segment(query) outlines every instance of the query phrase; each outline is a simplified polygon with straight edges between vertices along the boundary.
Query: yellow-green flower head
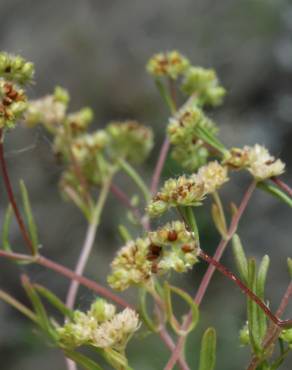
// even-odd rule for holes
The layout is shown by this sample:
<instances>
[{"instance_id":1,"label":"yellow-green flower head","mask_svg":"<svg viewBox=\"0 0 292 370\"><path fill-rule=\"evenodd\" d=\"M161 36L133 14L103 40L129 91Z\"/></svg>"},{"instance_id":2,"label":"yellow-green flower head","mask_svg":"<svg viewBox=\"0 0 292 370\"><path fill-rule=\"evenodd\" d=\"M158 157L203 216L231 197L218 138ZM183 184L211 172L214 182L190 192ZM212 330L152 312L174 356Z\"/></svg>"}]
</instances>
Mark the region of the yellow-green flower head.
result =
<instances>
[{"instance_id":1,"label":"yellow-green flower head","mask_svg":"<svg viewBox=\"0 0 292 370\"><path fill-rule=\"evenodd\" d=\"M248 171L253 175L256 180L261 181L272 177L281 175L285 169L285 164L279 159L275 159L275 157L271 156L267 149L263 146L257 144L253 147L245 146L242 150L247 151L249 159Z\"/></svg>"},{"instance_id":2,"label":"yellow-green flower head","mask_svg":"<svg viewBox=\"0 0 292 370\"><path fill-rule=\"evenodd\" d=\"M103 130L98 130L93 133L84 134L73 139L71 146L72 153L77 161L83 163L95 159L96 154L101 152L105 147L108 144L109 140L107 133Z\"/></svg>"},{"instance_id":3,"label":"yellow-green flower head","mask_svg":"<svg viewBox=\"0 0 292 370\"><path fill-rule=\"evenodd\" d=\"M153 133L151 128L145 126L135 121L127 121L123 122L113 122L108 125L106 130L110 138L109 152L110 156L114 159L120 159L122 158L130 162L135 163L140 163L144 161L150 152L153 146Z\"/></svg>"},{"instance_id":4,"label":"yellow-green flower head","mask_svg":"<svg viewBox=\"0 0 292 370\"><path fill-rule=\"evenodd\" d=\"M151 58L147 64L146 68L149 74L155 77L168 77L175 80L184 73L189 66L189 60L177 51L169 51L171 52L160 53L156 54Z\"/></svg>"},{"instance_id":5,"label":"yellow-green flower head","mask_svg":"<svg viewBox=\"0 0 292 370\"><path fill-rule=\"evenodd\" d=\"M69 96L66 90L60 87L56 87L54 94L45 96L39 99L29 101L28 108L26 112L25 119L25 124L29 127L33 127L38 124L44 124L45 126L50 132L55 133L57 128L61 126L65 118L67 108L69 99Z\"/></svg>"},{"instance_id":6,"label":"yellow-green flower head","mask_svg":"<svg viewBox=\"0 0 292 370\"><path fill-rule=\"evenodd\" d=\"M65 126L66 126L70 129L70 133L74 136L74 135L79 134L85 132L91 122L92 122L93 118L93 112L91 108L86 107L78 111L67 115L65 122Z\"/></svg>"},{"instance_id":7,"label":"yellow-green flower head","mask_svg":"<svg viewBox=\"0 0 292 370\"><path fill-rule=\"evenodd\" d=\"M232 148L226 153L225 157L224 162L230 169L238 170L236 169L242 169L248 167L249 163L249 157L248 150L246 150L239 148Z\"/></svg>"},{"instance_id":8,"label":"yellow-green flower head","mask_svg":"<svg viewBox=\"0 0 292 370\"><path fill-rule=\"evenodd\" d=\"M13 127L18 119L22 118L23 114L27 108L26 97L23 90L19 88L14 84L5 80L0 79L0 128L9 128Z\"/></svg>"},{"instance_id":9,"label":"yellow-green flower head","mask_svg":"<svg viewBox=\"0 0 292 370\"><path fill-rule=\"evenodd\" d=\"M185 224L179 221L174 221L165 225L156 231L149 233L149 239L151 240L152 246L158 246L162 248L161 254L156 264L156 271L160 274L166 273L171 270L181 273L186 271L192 267L198 261L197 257L199 249L197 240L194 233L187 230ZM151 256L151 248L148 257Z\"/></svg>"},{"instance_id":10,"label":"yellow-green flower head","mask_svg":"<svg viewBox=\"0 0 292 370\"><path fill-rule=\"evenodd\" d=\"M0 52L0 76L6 80L15 82L21 85L23 85L31 81L34 75L34 67L33 63L27 61L20 56L16 56L9 54L5 52Z\"/></svg>"},{"instance_id":11,"label":"yellow-green flower head","mask_svg":"<svg viewBox=\"0 0 292 370\"><path fill-rule=\"evenodd\" d=\"M206 163L209 156L209 151L204 145L203 141L199 139L194 139L194 142L188 142L175 145L172 147L171 152L172 158L181 166L189 171L194 171Z\"/></svg>"},{"instance_id":12,"label":"yellow-green flower head","mask_svg":"<svg viewBox=\"0 0 292 370\"><path fill-rule=\"evenodd\" d=\"M216 161L212 161L205 165L200 168L197 175L204 184L204 188L207 194L208 193L212 193L214 192L221 187L224 183L228 181L227 171L227 167L220 164Z\"/></svg>"},{"instance_id":13,"label":"yellow-green flower head","mask_svg":"<svg viewBox=\"0 0 292 370\"><path fill-rule=\"evenodd\" d=\"M100 325L93 331L92 336L92 345L101 348L112 348L118 350L123 350L131 336L139 329L140 325L138 314L134 310L127 308L121 312L117 314L110 320L106 321Z\"/></svg>"},{"instance_id":14,"label":"yellow-green flower head","mask_svg":"<svg viewBox=\"0 0 292 370\"><path fill-rule=\"evenodd\" d=\"M167 130L168 135L171 143L175 145L180 144L188 144L196 142L197 138L197 128L203 128L209 131L213 134L217 132L216 126L203 112L200 108L193 104L185 104L175 115L175 116L170 118Z\"/></svg>"},{"instance_id":15,"label":"yellow-green flower head","mask_svg":"<svg viewBox=\"0 0 292 370\"><path fill-rule=\"evenodd\" d=\"M112 271L111 275L109 275L107 280L110 286L115 289L121 291L127 289L131 285L140 285L147 284L150 278L151 274L151 262L147 260L147 256L149 252L150 240L147 238L143 239L139 238L134 241L130 241L123 247L119 251L116 256L111 265Z\"/></svg>"},{"instance_id":16,"label":"yellow-green flower head","mask_svg":"<svg viewBox=\"0 0 292 370\"><path fill-rule=\"evenodd\" d=\"M200 205L202 200L205 198L206 192L204 188L204 184L201 179L194 176L190 177L182 176L176 179L170 179L165 182L163 187L152 200L148 206L147 209L148 214L152 217L158 216L165 212L168 209L172 207L183 206L196 206Z\"/></svg>"},{"instance_id":17,"label":"yellow-green flower head","mask_svg":"<svg viewBox=\"0 0 292 370\"><path fill-rule=\"evenodd\" d=\"M206 105L216 106L222 103L223 98L226 93L225 89L221 86L219 84L218 78L215 71L212 69L206 69L199 67L191 67L186 70L183 82L182 83L182 90L189 95L196 94L196 96L200 105Z\"/></svg>"},{"instance_id":18,"label":"yellow-green flower head","mask_svg":"<svg viewBox=\"0 0 292 370\"><path fill-rule=\"evenodd\" d=\"M91 345L100 348L124 348L132 334L137 330L138 330L140 325L138 316L136 312L128 308L119 313L115 314L115 307L103 300L98 299L86 313L79 311L75 311L72 319L67 321L63 327L58 327L57 330L60 345L64 348L75 348L84 345Z\"/></svg>"}]
</instances>

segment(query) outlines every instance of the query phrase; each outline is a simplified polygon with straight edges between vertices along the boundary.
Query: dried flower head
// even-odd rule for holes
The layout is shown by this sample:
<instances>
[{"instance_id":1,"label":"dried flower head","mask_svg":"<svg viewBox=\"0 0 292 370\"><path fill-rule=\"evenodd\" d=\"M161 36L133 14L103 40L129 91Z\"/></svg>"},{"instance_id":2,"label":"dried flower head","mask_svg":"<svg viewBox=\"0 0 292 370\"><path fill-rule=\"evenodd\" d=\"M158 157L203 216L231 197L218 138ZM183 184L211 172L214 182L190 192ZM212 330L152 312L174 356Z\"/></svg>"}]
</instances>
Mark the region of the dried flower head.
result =
<instances>
[{"instance_id":1,"label":"dried flower head","mask_svg":"<svg viewBox=\"0 0 292 370\"><path fill-rule=\"evenodd\" d=\"M199 105L206 105L216 106L221 104L224 97L226 93L225 89L221 86L219 84L218 78L215 71L212 69L205 69L200 67L196 67L192 66L186 70L183 82L182 83L182 90L189 95L196 94L197 99Z\"/></svg>"},{"instance_id":2,"label":"dried flower head","mask_svg":"<svg viewBox=\"0 0 292 370\"><path fill-rule=\"evenodd\" d=\"M91 108L85 107L80 110L80 111L72 113L68 115L67 115L66 119L64 123L66 127L70 130L70 134L74 136L85 132L91 122L92 122L93 118L93 112Z\"/></svg>"},{"instance_id":3,"label":"dried flower head","mask_svg":"<svg viewBox=\"0 0 292 370\"><path fill-rule=\"evenodd\" d=\"M161 53L156 54L148 61L146 68L149 74L154 75L152 76L158 77L165 76L175 80L181 75L182 75L189 66L189 60L178 52L176 51L169 51L171 52Z\"/></svg>"},{"instance_id":4,"label":"dried flower head","mask_svg":"<svg viewBox=\"0 0 292 370\"><path fill-rule=\"evenodd\" d=\"M0 52L0 77L1 77L8 81L12 81L17 83L23 85L31 81L33 77L34 73L34 67L33 63L27 61L20 56L16 56L9 54L5 52Z\"/></svg>"},{"instance_id":5,"label":"dried flower head","mask_svg":"<svg viewBox=\"0 0 292 370\"><path fill-rule=\"evenodd\" d=\"M104 299L97 299L86 313L79 311L75 311L72 319L66 322L63 327L58 327L57 330L60 345L64 348L73 348L85 345L91 345L100 348L105 348L124 349L128 341L133 333L138 330L140 325L138 315L135 311L127 308L121 312L116 314L115 306L108 304Z\"/></svg>"},{"instance_id":6,"label":"dried flower head","mask_svg":"<svg viewBox=\"0 0 292 370\"><path fill-rule=\"evenodd\" d=\"M253 147L249 147L247 146L242 149L247 151L249 159L248 171L254 176L256 180L261 181L272 177L281 175L285 169L285 165L280 159L276 159L272 156L270 154L266 148L258 144Z\"/></svg>"},{"instance_id":7,"label":"dried flower head","mask_svg":"<svg viewBox=\"0 0 292 370\"><path fill-rule=\"evenodd\" d=\"M230 169L240 169L248 167L249 163L249 155L248 150L239 148L232 148L226 153L225 157L224 162Z\"/></svg>"},{"instance_id":8,"label":"dried flower head","mask_svg":"<svg viewBox=\"0 0 292 370\"><path fill-rule=\"evenodd\" d=\"M153 146L153 134L151 129L135 121L126 121L124 122L112 122L107 126L106 130L110 138L109 153L114 159L118 158L122 158L131 162L135 163L139 163L143 162L148 155L151 150Z\"/></svg>"},{"instance_id":9,"label":"dried flower head","mask_svg":"<svg viewBox=\"0 0 292 370\"><path fill-rule=\"evenodd\" d=\"M5 80L0 80L0 128L9 128L13 127L18 119L20 119L27 108L26 96L23 90L19 88L14 84Z\"/></svg>"}]
</instances>

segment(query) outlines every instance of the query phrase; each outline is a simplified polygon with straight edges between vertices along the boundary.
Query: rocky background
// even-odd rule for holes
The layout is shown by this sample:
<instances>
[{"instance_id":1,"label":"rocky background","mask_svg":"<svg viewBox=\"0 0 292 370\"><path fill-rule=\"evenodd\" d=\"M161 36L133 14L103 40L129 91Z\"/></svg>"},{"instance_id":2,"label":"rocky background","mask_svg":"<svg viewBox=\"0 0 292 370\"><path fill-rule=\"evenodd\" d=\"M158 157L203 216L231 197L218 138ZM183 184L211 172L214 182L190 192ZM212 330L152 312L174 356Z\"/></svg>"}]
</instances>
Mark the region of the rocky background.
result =
<instances>
[{"instance_id":1,"label":"rocky background","mask_svg":"<svg viewBox=\"0 0 292 370\"><path fill-rule=\"evenodd\" d=\"M153 127L157 131L156 145L151 159L141 172L148 181L163 136L168 114L144 68L145 63L152 54L160 50L177 49L189 57L194 64L215 68L228 92L225 105L211 113L219 124L222 140L230 146L258 143L263 144L287 163L287 172L292 173L292 3L288 0L220 0L150 0L146 1L114 0L57 0L44 1L28 0L0 0L0 49L20 54L36 63L36 82L29 91L31 97L37 97L52 91L56 83L70 90L72 111L84 106L91 106L96 114L93 129L102 126L112 119L135 118ZM19 128L10 133L6 138L7 158L14 186L23 178L29 189L43 247L43 253L68 266L74 266L86 227L85 222L73 205L63 202L57 188L61 168L55 162L50 150L51 138L40 129L30 130ZM248 253L259 258L268 253L272 261L267 288L267 296L274 311L288 283L285 258L291 254L291 214L289 208L257 190L241 224L240 234ZM201 306L201 323L187 344L187 351L194 370L197 365L199 339L206 325L214 325L218 331L218 357L217 370L243 369L248 362L249 352L239 346L238 333L245 321L245 299L235 286L217 273ZM0 302L0 368L7 370L65 370L63 357L60 352L46 346L45 339L33 331L32 326L11 308ZM95 250L87 269L87 275L101 282L105 281L109 263L120 244L116 229L119 222L126 222L123 210L110 197L103 219ZM169 354L162 344L152 336L132 341L129 350L132 366L138 370L162 369ZM0 285L25 303L26 299L19 282L19 269L6 261L0 261ZM34 280L46 284L61 297L65 296L69 282L41 268L22 267L23 271L30 273ZM206 213L207 207L199 214L202 231L203 245L209 252L213 251L219 239ZM239 201L249 181L248 176L234 176L233 183L228 184L222 193L225 201ZM205 264L175 282L190 292L194 292L205 269ZM82 288L78 307L86 307L94 296ZM12 244L21 251L23 244L16 226L11 235ZM8 201L1 186L0 210L1 220ZM176 170L168 161L164 176L176 176ZM232 253L228 250L223 261L233 269ZM122 176L119 183L131 192L131 185ZM282 369L291 369L292 356L289 362ZM287 174L283 177L291 184L292 176ZM287 318L292 316L291 304L287 311ZM131 291L129 299L134 300L136 295Z\"/></svg>"}]
</instances>

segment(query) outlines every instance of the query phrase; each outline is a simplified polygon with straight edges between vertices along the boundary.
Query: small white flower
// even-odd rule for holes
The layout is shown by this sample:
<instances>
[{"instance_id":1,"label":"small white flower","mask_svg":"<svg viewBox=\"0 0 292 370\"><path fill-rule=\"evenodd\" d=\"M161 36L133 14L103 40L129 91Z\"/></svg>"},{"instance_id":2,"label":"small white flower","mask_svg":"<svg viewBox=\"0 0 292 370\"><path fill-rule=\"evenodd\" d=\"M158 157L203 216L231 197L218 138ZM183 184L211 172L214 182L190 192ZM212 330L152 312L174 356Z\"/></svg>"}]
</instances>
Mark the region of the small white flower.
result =
<instances>
[{"instance_id":1,"label":"small white flower","mask_svg":"<svg viewBox=\"0 0 292 370\"><path fill-rule=\"evenodd\" d=\"M275 159L275 157L271 156L267 149L263 146L257 144L253 147L249 147L247 146L243 148L248 152L249 163L248 170L256 179L260 181L276 176L278 176L284 172L285 168L285 164L279 159Z\"/></svg>"},{"instance_id":2,"label":"small white flower","mask_svg":"<svg viewBox=\"0 0 292 370\"><path fill-rule=\"evenodd\" d=\"M197 177L204 183L204 190L208 193L212 193L222 186L227 180L228 182L227 171L227 167L225 166L220 165L217 161L212 161L207 164L199 169Z\"/></svg>"}]
</instances>

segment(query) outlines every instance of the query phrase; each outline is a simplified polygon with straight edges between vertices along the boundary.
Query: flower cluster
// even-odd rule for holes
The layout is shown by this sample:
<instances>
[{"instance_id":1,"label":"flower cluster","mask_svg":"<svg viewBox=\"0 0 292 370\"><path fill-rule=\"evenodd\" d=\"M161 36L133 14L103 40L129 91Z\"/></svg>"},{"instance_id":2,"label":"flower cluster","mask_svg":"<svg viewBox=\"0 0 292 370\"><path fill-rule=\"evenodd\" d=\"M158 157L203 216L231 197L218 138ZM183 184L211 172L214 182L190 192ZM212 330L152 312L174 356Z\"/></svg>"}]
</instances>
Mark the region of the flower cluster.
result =
<instances>
[{"instance_id":1,"label":"flower cluster","mask_svg":"<svg viewBox=\"0 0 292 370\"><path fill-rule=\"evenodd\" d=\"M39 99L29 101L27 110L25 116L25 124L29 127L33 127L38 124L42 123L50 132L55 133L56 131L64 120L66 115L67 106L69 101L69 97L68 92L64 89L60 87L56 87L54 93L50 95L47 95Z\"/></svg>"},{"instance_id":2,"label":"flower cluster","mask_svg":"<svg viewBox=\"0 0 292 370\"><path fill-rule=\"evenodd\" d=\"M186 206L198 206L208 193L212 193L223 185L228 180L226 167L219 164L217 161L213 161L204 166L199 169L198 173L192 175L188 177L182 176L176 179L170 179L165 182L163 187L153 199L147 207L147 211L151 217L159 216L171 207Z\"/></svg>"},{"instance_id":3,"label":"flower cluster","mask_svg":"<svg viewBox=\"0 0 292 370\"><path fill-rule=\"evenodd\" d=\"M242 149L234 148L228 153L226 158L225 163L232 168L238 169L245 168L252 174L257 181L262 181L275 176L278 176L284 172L285 168L285 164L279 159L275 159L275 157L271 156L267 149L263 146L257 144L252 147L246 146Z\"/></svg>"},{"instance_id":4,"label":"flower cluster","mask_svg":"<svg viewBox=\"0 0 292 370\"><path fill-rule=\"evenodd\" d=\"M140 238L129 242L121 248L111 265L112 269L112 274L108 276L108 282L111 287L117 290L124 290L133 285L146 285L151 283L151 277L155 274L163 275L171 270L179 272L184 272L191 267L197 262L198 244L195 235L186 229L185 224L179 221L166 224L156 231L149 232L146 238L142 239Z\"/></svg>"},{"instance_id":5,"label":"flower cluster","mask_svg":"<svg viewBox=\"0 0 292 370\"><path fill-rule=\"evenodd\" d=\"M63 327L58 327L57 330L59 342L63 348L75 348L84 345L91 345L95 347L106 349L107 348L112 348L118 350L124 349L128 341L134 332L138 330L140 325L138 316L136 312L128 308L119 313L116 313L116 308L102 299L97 299L86 313L79 311L75 311L72 319L68 320Z\"/></svg>"},{"instance_id":6,"label":"flower cluster","mask_svg":"<svg viewBox=\"0 0 292 370\"><path fill-rule=\"evenodd\" d=\"M166 76L174 80L184 73L189 66L189 60L178 52L176 51L169 51L171 52L161 53L155 54L149 61L146 68L148 72L152 75L156 77Z\"/></svg>"},{"instance_id":7,"label":"flower cluster","mask_svg":"<svg viewBox=\"0 0 292 370\"><path fill-rule=\"evenodd\" d=\"M27 107L26 100L27 100L23 89L18 88L18 86L10 82L1 79L0 82L0 128L10 128L14 126L17 119L21 118Z\"/></svg>"},{"instance_id":8,"label":"flower cluster","mask_svg":"<svg viewBox=\"0 0 292 370\"><path fill-rule=\"evenodd\" d=\"M200 67L196 67L192 66L186 70L183 82L182 83L182 90L189 95L196 94L198 104L202 106L207 105L216 106L221 104L224 97L226 93L225 89L221 86L219 84L218 78L215 71L212 69L205 69Z\"/></svg>"},{"instance_id":9,"label":"flower cluster","mask_svg":"<svg viewBox=\"0 0 292 370\"><path fill-rule=\"evenodd\" d=\"M112 122L107 126L106 130L111 140L110 141L109 151L112 158L122 158L133 163L139 163L143 162L148 155L151 150L153 146L153 135L152 130L148 127L142 125L135 121L127 121L123 122Z\"/></svg>"},{"instance_id":10,"label":"flower cluster","mask_svg":"<svg viewBox=\"0 0 292 370\"><path fill-rule=\"evenodd\" d=\"M191 171L195 170L204 164L205 164L209 155L209 150L205 147L205 143L200 137L200 131L203 130L207 131L210 135L215 135L218 130L214 122L210 120L196 104L191 100L176 113L175 116L170 118L167 129L167 133L170 141L173 146L172 153L173 158L185 168Z\"/></svg>"},{"instance_id":11,"label":"flower cluster","mask_svg":"<svg viewBox=\"0 0 292 370\"><path fill-rule=\"evenodd\" d=\"M0 52L0 76L7 81L12 81L20 85L24 85L32 80L34 73L34 67L33 63L27 61L23 58L21 56L17 56L11 55L5 52Z\"/></svg>"}]
</instances>

